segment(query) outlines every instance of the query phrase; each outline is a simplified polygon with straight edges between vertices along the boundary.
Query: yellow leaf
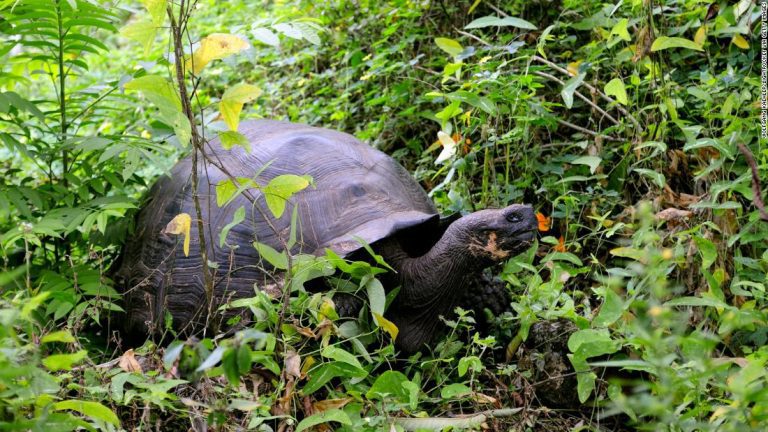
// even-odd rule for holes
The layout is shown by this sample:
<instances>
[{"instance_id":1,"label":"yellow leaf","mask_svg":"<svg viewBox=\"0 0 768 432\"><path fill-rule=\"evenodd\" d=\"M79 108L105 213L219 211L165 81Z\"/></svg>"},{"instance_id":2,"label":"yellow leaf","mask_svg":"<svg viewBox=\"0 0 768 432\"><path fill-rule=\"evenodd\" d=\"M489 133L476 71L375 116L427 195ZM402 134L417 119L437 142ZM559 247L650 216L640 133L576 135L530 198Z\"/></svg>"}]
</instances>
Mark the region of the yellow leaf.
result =
<instances>
[{"instance_id":1,"label":"yellow leaf","mask_svg":"<svg viewBox=\"0 0 768 432\"><path fill-rule=\"evenodd\" d=\"M258 97L263 92L256 86L244 83L240 83L227 89L222 97L219 107L221 114L230 130L237 131L239 123L239 117L244 104L252 101Z\"/></svg>"},{"instance_id":2,"label":"yellow leaf","mask_svg":"<svg viewBox=\"0 0 768 432\"><path fill-rule=\"evenodd\" d=\"M381 315L377 313L373 312L374 317L378 326L382 328L390 334L392 340L396 340L399 330L395 324L385 318Z\"/></svg>"},{"instance_id":3,"label":"yellow leaf","mask_svg":"<svg viewBox=\"0 0 768 432\"><path fill-rule=\"evenodd\" d=\"M200 46L186 62L186 68L192 68L195 74L199 74L206 65L213 60L222 59L233 54L240 52L248 47L248 43L236 36L229 34L214 33L204 38L200 42Z\"/></svg>"},{"instance_id":4,"label":"yellow leaf","mask_svg":"<svg viewBox=\"0 0 768 432\"><path fill-rule=\"evenodd\" d=\"M745 50L749 49L749 42L743 37L739 34L735 34L732 39L732 43L738 47Z\"/></svg>"},{"instance_id":5,"label":"yellow leaf","mask_svg":"<svg viewBox=\"0 0 768 432\"><path fill-rule=\"evenodd\" d=\"M163 24L166 14L166 6L167 0L140 0L140 2L148 11L155 25L160 26Z\"/></svg>"},{"instance_id":6,"label":"yellow leaf","mask_svg":"<svg viewBox=\"0 0 768 432\"><path fill-rule=\"evenodd\" d=\"M697 31L694 37L694 42L698 45L703 46L707 36L706 26L701 26Z\"/></svg>"},{"instance_id":7,"label":"yellow leaf","mask_svg":"<svg viewBox=\"0 0 768 432\"><path fill-rule=\"evenodd\" d=\"M184 235L184 241L183 248L185 256L189 256L190 238L191 216L186 213L181 213L172 219L167 225L163 232L167 234L174 234L178 235L180 234Z\"/></svg>"},{"instance_id":8,"label":"yellow leaf","mask_svg":"<svg viewBox=\"0 0 768 432\"><path fill-rule=\"evenodd\" d=\"M580 65L583 62L580 60L569 63L567 66L567 69L568 73L572 76L577 76L578 74L578 69Z\"/></svg>"}]
</instances>

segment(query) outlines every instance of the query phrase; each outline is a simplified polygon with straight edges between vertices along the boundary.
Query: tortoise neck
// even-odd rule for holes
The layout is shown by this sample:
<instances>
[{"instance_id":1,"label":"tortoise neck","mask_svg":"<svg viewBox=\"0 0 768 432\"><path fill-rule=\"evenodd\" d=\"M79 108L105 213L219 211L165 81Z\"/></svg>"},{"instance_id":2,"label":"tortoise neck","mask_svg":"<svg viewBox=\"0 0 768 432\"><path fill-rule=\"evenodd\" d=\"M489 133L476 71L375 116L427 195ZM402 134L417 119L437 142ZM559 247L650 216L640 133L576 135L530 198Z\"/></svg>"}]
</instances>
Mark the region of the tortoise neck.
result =
<instances>
[{"instance_id":1,"label":"tortoise neck","mask_svg":"<svg viewBox=\"0 0 768 432\"><path fill-rule=\"evenodd\" d=\"M409 257L396 243L386 249L384 258L398 273L397 278L401 289L390 310L390 318L400 330L397 342L398 347L406 352L415 352L434 337L440 323L439 316L448 314L470 278L480 273L485 266L477 257L469 252L462 225L459 220L448 228L440 240L424 255L417 257Z\"/></svg>"}]
</instances>

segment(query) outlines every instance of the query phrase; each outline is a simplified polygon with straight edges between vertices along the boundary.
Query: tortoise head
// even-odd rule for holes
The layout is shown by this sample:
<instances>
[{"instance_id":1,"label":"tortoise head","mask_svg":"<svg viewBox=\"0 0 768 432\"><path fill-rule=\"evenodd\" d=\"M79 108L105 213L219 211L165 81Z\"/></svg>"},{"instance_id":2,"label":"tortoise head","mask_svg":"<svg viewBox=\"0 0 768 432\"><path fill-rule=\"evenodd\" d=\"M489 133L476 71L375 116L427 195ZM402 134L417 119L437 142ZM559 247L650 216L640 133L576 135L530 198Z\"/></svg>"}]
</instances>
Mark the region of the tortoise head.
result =
<instances>
[{"instance_id":1,"label":"tortoise head","mask_svg":"<svg viewBox=\"0 0 768 432\"><path fill-rule=\"evenodd\" d=\"M535 237L537 221L532 208L526 205L514 204L501 209L489 209L475 212L460 219L460 223L470 254L485 262L498 262L504 260L521 252L531 245Z\"/></svg>"}]
</instances>

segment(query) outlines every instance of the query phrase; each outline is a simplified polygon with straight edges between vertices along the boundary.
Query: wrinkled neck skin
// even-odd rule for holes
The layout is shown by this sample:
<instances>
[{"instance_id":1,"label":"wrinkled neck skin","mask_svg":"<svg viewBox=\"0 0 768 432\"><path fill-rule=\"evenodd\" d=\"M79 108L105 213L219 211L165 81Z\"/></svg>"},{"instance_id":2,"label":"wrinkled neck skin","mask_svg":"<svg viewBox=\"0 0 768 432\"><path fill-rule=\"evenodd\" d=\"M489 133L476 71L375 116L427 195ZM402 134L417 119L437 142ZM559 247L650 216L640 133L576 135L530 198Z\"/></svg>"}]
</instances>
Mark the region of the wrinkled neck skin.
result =
<instances>
[{"instance_id":1,"label":"wrinkled neck skin","mask_svg":"<svg viewBox=\"0 0 768 432\"><path fill-rule=\"evenodd\" d=\"M396 277L401 289L393 304L389 308L388 317L400 330L395 344L405 353L416 352L433 339L440 323L439 316L450 312L471 278L475 277L493 262L470 252L469 245L472 239L458 220L449 227L438 243L425 255L418 257L409 257L402 249L396 238L385 240L380 247L380 252L384 258L397 272Z\"/></svg>"}]
</instances>

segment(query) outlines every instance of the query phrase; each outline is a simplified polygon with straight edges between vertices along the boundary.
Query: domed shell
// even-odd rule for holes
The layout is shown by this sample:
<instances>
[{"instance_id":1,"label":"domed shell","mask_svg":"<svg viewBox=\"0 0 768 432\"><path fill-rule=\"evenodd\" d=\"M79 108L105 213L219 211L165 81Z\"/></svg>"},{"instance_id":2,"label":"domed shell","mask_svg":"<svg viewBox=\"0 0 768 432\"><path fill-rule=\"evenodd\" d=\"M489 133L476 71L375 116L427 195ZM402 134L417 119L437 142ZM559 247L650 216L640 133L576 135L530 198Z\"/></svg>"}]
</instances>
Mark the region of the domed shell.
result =
<instances>
[{"instance_id":1,"label":"domed shell","mask_svg":"<svg viewBox=\"0 0 768 432\"><path fill-rule=\"evenodd\" d=\"M266 289L272 283L280 284L271 267L258 256L252 241L258 241L281 251L290 238L292 209L297 206L298 218L296 240L292 253L322 254L327 247L344 256L360 248L358 238L371 244L403 229L426 223L437 223L437 211L425 192L403 167L390 157L345 133L286 122L260 120L241 123L240 131L250 142L250 153L238 146L226 151L216 139L205 146L206 157L198 157L199 170L198 191L209 261L213 264L215 304L221 304L234 298L252 296L257 289ZM123 291L127 315L126 329L130 332L154 332L168 311L174 318L174 327L181 331L187 322L195 326L207 316L198 233L191 183L192 159L188 156L175 166L169 176L160 178L150 191L147 202L139 215L136 230L124 249L121 265L115 275L118 287ZM218 207L216 201L216 185L231 178L248 178L263 186L282 174L309 175L314 184L292 196L279 220L272 216L259 189L248 189L224 207ZM163 233L166 226L179 213L188 213L192 218L189 256L183 255L182 236ZM219 247L219 235L240 207L245 207L246 219L230 230L223 247Z\"/></svg>"}]
</instances>

